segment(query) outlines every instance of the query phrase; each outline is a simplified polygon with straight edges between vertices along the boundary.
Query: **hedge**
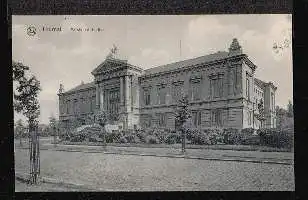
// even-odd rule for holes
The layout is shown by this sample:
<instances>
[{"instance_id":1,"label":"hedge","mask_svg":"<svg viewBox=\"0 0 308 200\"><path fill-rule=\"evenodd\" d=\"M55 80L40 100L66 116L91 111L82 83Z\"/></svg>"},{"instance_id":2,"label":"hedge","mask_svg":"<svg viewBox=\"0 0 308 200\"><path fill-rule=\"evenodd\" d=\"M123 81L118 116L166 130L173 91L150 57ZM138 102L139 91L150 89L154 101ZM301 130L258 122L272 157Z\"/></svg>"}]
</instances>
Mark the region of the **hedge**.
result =
<instances>
[{"instance_id":1,"label":"hedge","mask_svg":"<svg viewBox=\"0 0 308 200\"><path fill-rule=\"evenodd\" d=\"M231 145L236 145L241 144L241 142L243 139L243 135L239 130L239 129L232 128L228 128L223 130L223 143Z\"/></svg>"},{"instance_id":2,"label":"hedge","mask_svg":"<svg viewBox=\"0 0 308 200\"><path fill-rule=\"evenodd\" d=\"M279 148L286 148L291 149L293 146L294 137L293 134L288 131L287 131L280 129L272 128L268 128L270 129L259 129L257 132L260 137L260 144L266 146L274 147Z\"/></svg>"},{"instance_id":3,"label":"hedge","mask_svg":"<svg viewBox=\"0 0 308 200\"><path fill-rule=\"evenodd\" d=\"M223 141L223 131L219 129L206 129L200 130L196 129L189 132L187 139L191 140L192 145L193 144L204 145L204 144L208 145L222 143Z\"/></svg>"}]
</instances>

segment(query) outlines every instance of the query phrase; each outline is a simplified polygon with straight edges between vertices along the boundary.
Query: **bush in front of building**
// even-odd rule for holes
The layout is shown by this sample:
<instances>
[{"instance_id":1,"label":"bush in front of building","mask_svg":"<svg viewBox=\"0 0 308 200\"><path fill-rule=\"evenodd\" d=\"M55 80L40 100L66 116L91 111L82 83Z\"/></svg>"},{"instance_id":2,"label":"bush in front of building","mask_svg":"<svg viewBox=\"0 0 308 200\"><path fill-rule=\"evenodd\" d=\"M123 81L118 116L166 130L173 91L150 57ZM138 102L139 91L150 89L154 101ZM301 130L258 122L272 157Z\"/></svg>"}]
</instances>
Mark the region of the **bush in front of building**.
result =
<instances>
[{"instance_id":1,"label":"bush in front of building","mask_svg":"<svg viewBox=\"0 0 308 200\"><path fill-rule=\"evenodd\" d=\"M241 130L242 134L249 136L253 135L255 131L255 129L251 128L245 128Z\"/></svg>"},{"instance_id":2,"label":"bush in front of building","mask_svg":"<svg viewBox=\"0 0 308 200\"><path fill-rule=\"evenodd\" d=\"M159 143L164 143L166 140L167 136L170 132L170 130L166 129L164 129L154 128L152 134L150 134L156 136L159 141Z\"/></svg>"},{"instance_id":3,"label":"bush in front of building","mask_svg":"<svg viewBox=\"0 0 308 200\"><path fill-rule=\"evenodd\" d=\"M241 142L239 142L243 145L259 145L260 143L260 139L259 135L255 135L253 134L257 131L255 129L251 128L245 128L241 130L241 133L243 137L241 138Z\"/></svg>"},{"instance_id":4,"label":"bush in front of building","mask_svg":"<svg viewBox=\"0 0 308 200\"><path fill-rule=\"evenodd\" d=\"M236 145L240 144L243 139L243 135L239 129L233 128L227 128L223 130L223 143L225 144L232 145Z\"/></svg>"},{"instance_id":5,"label":"bush in front of building","mask_svg":"<svg viewBox=\"0 0 308 200\"><path fill-rule=\"evenodd\" d=\"M141 129L137 129L136 131L135 129L135 134L138 138L141 143L146 143L146 136L147 136L145 131Z\"/></svg>"},{"instance_id":6,"label":"bush in front of building","mask_svg":"<svg viewBox=\"0 0 308 200\"><path fill-rule=\"evenodd\" d=\"M127 143L140 143L140 139L136 136L138 135L132 134L131 133L129 134L124 135L125 140L126 138Z\"/></svg>"},{"instance_id":7,"label":"bush in front of building","mask_svg":"<svg viewBox=\"0 0 308 200\"><path fill-rule=\"evenodd\" d=\"M193 136L192 134L191 143L192 144L203 145L207 145L211 144L210 138L209 135L206 134L202 132L195 132Z\"/></svg>"},{"instance_id":8,"label":"bush in front of building","mask_svg":"<svg viewBox=\"0 0 308 200\"><path fill-rule=\"evenodd\" d=\"M113 131L110 133L106 133L105 140L106 138L106 143L113 143L119 141L122 136L121 132L119 131Z\"/></svg>"},{"instance_id":9,"label":"bush in front of building","mask_svg":"<svg viewBox=\"0 0 308 200\"><path fill-rule=\"evenodd\" d=\"M211 144L216 144L223 143L224 136L223 138L224 131L221 129L204 129L203 131L207 134L209 135L210 143Z\"/></svg>"},{"instance_id":10,"label":"bush in front of building","mask_svg":"<svg viewBox=\"0 0 308 200\"><path fill-rule=\"evenodd\" d=\"M203 130L198 129L194 129L188 132L187 137L187 139L191 141L191 144L206 145L212 145L220 143L224 142L223 141L223 131L220 129L214 129L208 128L210 129L201 129Z\"/></svg>"},{"instance_id":11,"label":"bush in front of building","mask_svg":"<svg viewBox=\"0 0 308 200\"><path fill-rule=\"evenodd\" d=\"M181 143L181 136L179 132L173 131L171 132L167 135L165 141L163 141L167 144L172 144Z\"/></svg>"},{"instance_id":12,"label":"bush in front of building","mask_svg":"<svg viewBox=\"0 0 308 200\"><path fill-rule=\"evenodd\" d=\"M146 143L151 144L158 144L159 142L159 138L158 140L157 136L153 135L147 135L146 138Z\"/></svg>"},{"instance_id":13,"label":"bush in front of building","mask_svg":"<svg viewBox=\"0 0 308 200\"><path fill-rule=\"evenodd\" d=\"M127 138L125 136L122 136L114 142L118 143L128 143Z\"/></svg>"},{"instance_id":14,"label":"bush in front of building","mask_svg":"<svg viewBox=\"0 0 308 200\"><path fill-rule=\"evenodd\" d=\"M200 133L200 130L195 128L191 128L193 129L189 129L187 132L186 136L187 140L191 141L193 138L194 137Z\"/></svg>"},{"instance_id":15,"label":"bush in front of building","mask_svg":"<svg viewBox=\"0 0 308 200\"><path fill-rule=\"evenodd\" d=\"M293 146L294 139L293 134L288 131L289 130L286 131L281 129L271 128L262 128L264 129L259 129L257 132L260 137L260 144L264 146L268 146L272 147L281 148L291 149Z\"/></svg>"}]
</instances>

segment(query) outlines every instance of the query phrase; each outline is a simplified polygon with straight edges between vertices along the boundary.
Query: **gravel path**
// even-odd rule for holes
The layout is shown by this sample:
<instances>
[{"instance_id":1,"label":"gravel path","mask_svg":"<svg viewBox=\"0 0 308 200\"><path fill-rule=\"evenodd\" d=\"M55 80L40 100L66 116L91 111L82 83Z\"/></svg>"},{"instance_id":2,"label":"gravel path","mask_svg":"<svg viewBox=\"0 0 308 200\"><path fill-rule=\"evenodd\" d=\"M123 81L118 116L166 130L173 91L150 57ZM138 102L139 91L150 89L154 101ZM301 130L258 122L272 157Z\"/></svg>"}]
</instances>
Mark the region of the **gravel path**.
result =
<instances>
[{"instance_id":1,"label":"gravel path","mask_svg":"<svg viewBox=\"0 0 308 200\"><path fill-rule=\"evenodd\" d=\"M294 191L294 169L293 165L268 164L240 162L213 161L178 158L149 157L128 155L117 155L93 153L71 152L47 151L41 151L41 175L83 184L94 187L98 190L145 191L187 190L232 190L277 191ZM15 156L15 171L29 173L29 159L28 150L16 149Z\"/></svg>"}]
</instances>

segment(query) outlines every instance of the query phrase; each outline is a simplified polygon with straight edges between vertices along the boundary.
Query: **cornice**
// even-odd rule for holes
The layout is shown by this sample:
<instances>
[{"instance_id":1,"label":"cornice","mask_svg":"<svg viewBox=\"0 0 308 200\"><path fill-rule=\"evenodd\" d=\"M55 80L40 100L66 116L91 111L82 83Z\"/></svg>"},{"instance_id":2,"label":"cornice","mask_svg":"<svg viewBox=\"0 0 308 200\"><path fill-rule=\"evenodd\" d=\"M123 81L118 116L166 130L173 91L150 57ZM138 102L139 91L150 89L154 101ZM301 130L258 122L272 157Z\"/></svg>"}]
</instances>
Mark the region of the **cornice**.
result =
<instances>
[{"instance_id":1,"label":"cornice","mask_svg":"<svg viewBox=\"0 0 308 200\"><path fill-rule=\"evenodd\" d=\"M207 68L209 68L215 65L222 64L222 66L226 66L230 67L234 65L240 64L241 59L248 57L244 54L240 54L242 55L238 55L221 59L209 62L199 63L198 64L185 66L177 69L164 71L151 74L145 74L140 76L139 78L142 80L143 80L156 77L158 76L162 76L167 74L171 74L183 72L188 71L201 69L205 69L210 70Z\"/></svg>"}]
</instances>

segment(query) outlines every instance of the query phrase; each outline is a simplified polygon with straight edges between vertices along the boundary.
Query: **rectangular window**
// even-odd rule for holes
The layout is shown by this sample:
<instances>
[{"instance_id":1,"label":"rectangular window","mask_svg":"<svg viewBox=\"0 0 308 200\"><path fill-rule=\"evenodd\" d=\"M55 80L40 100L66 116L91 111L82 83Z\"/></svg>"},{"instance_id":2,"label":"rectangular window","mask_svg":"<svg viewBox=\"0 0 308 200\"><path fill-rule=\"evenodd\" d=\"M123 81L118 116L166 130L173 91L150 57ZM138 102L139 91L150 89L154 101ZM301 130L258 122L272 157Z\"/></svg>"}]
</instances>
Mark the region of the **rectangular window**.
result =
<instances>
[{"instance_id":1,"label":"rectangular window","mask_svg":"<svg viewBox=\"0 0 308 200\"><path fill-rule=\"evenodd\" d=\"M143 89L143 100L145 105L150 105L151 103L151 93L149 92L151 92L150 88L146 88L148 89Z\"/></svg>"},{"instance_id":2,"label":"rectangular window","mask_svg":"<svg viewBox=\"0 0 308 200\"><path fill-rule=\"evenodd\" d=\"M165 104L166 100L166 90L165 86L160 86L157 88L158 92L158 104L161 105Z\"/></svg>"},{"instance_id":3,"label":"rectangular window","mask_svg":"<svg viewBox=\"0 0 308 200\"><path fill-rule=\"evenodd\" d=\"M69 114L69 111L70 101L67 101L66 106L66 113Z\"/></svg>"},{"instance_id":4,"label":"rectangular window","mask_svg":"<svg viewBox=\"0 0 308 200\"><path fill-rule=\"evenodd\" d=\"M157 114L158 120L158 125L161 127L165 127L166 125L166 114L164 113L159 113Z\"/></svg>"},{"instance_id":5,"label":"rectangular window","mask_svg":"<svg viewBox=\"0 0 308 200\"><path fill-rule=\"evenodd\" d=\"M73 106L74 114L77 114L77 99L75 99L74 102Z\"/></svg>"},{"instance_id":6,"label":"rectangular window","mask_svg":"<svg viewBox=\"0 0 308 200\"><path fill-rule=\"evenodd\" d=\"M251 111L248 111L247 122L248 120L248 125L251 125L252 123L252 115Z\"/></svg>"},{"instance_id":7,"label":"rectangular window","mask_svg":"<svg viewBox=\"0 0 308 200\"><path fill-rule=\"evenodd\" d=\"M199 127L201 124L201 111L193 111L192 114L193 122L195 126L195 127Z\"/></svg>"},{"instance_id":8,"label":"rectangular window","mask_svg":"<svg viewBox=\"0 0 308 200\"><path fill-rule=\"evenodd\" d=\"M151 93L150 88L146 88L148 89L144 89L144 93L143 98L144 96L144 104L146 105L150 105L150 91Z\"/></svg>"},{"instance_id":9,"label":"rectangular window","mask_svg":"<svg viewBox=\"0 0 308 200\"><path fill-rule=\"evenodd\" d=\"M222 97L223 93L223 81L222 76L218 76L210 80L211 90L211 94L212 98L218 98Z\"/></svg>"},{"instance_id":10,"label":"rectangular window","mask_svg":"<svg viewBox=\"0 0 308 200\"><path fill-rule=\"evenodd\" d=\"M152 116L148 115L145 120L145 127L151 127L151 126L152 122L151 124L152 120Z\"/></svg>"},{"instance_id":11,"label":"rectangular window","mask_svg":"<svg viewBox=\"0 0 308 200\"><path fill-rule=\"evenodd\" d=\"M191 89L192 93L192 100L195 101L200 100L200 95L201 97L200 93L201 93L200 87L201 85L199 81L197 82L193 82L191 83L192 91Z\"/></svg>"},{"instance_id":12,"label":"rectangular window","mask_svg":"<svg viewBox=\"0 0 308 200\"><path fill-rule=\"evenodd\" d=\"M119 89L112 89L114 90L110 90L109 95L109 107L108 111L113 115L114 119L115 121L116 119L116 117L119 112L119 104L120 100L119 95L120 92Z\"/></svg>"},{"instance_id":13,"label":"rectangular window","mask_svg":"<svg viewBox=\"0 0 308 200\"><path fill-rule=\"evenodd\" d=\"M248 100L250 100L250 82L249 78L246 78L246 95Z\"/></svg>"},{"instance_id":14,"label":"rectangular window","mask_svg":"<svg viewBox=\"0 0 308 200\"><path fill-rule=\"evenodd\" d=\"M172 98L174 103L177 103L180 99L182 94L183 84L184 83L175 83L177 84L173 84Z\"/></svg>"},{"instance_id":15,"label":"rectangular window","mask_svg":"<svg viewBox=\"0 0 308 200\"><path fill-rule=\"evenodd\" d=\"M221 109L216 109L212 111L212 121L211 119L212 123L212 126L216 126L218 127L222 126L222 114Z\"/></svg>"}]
</instances>

